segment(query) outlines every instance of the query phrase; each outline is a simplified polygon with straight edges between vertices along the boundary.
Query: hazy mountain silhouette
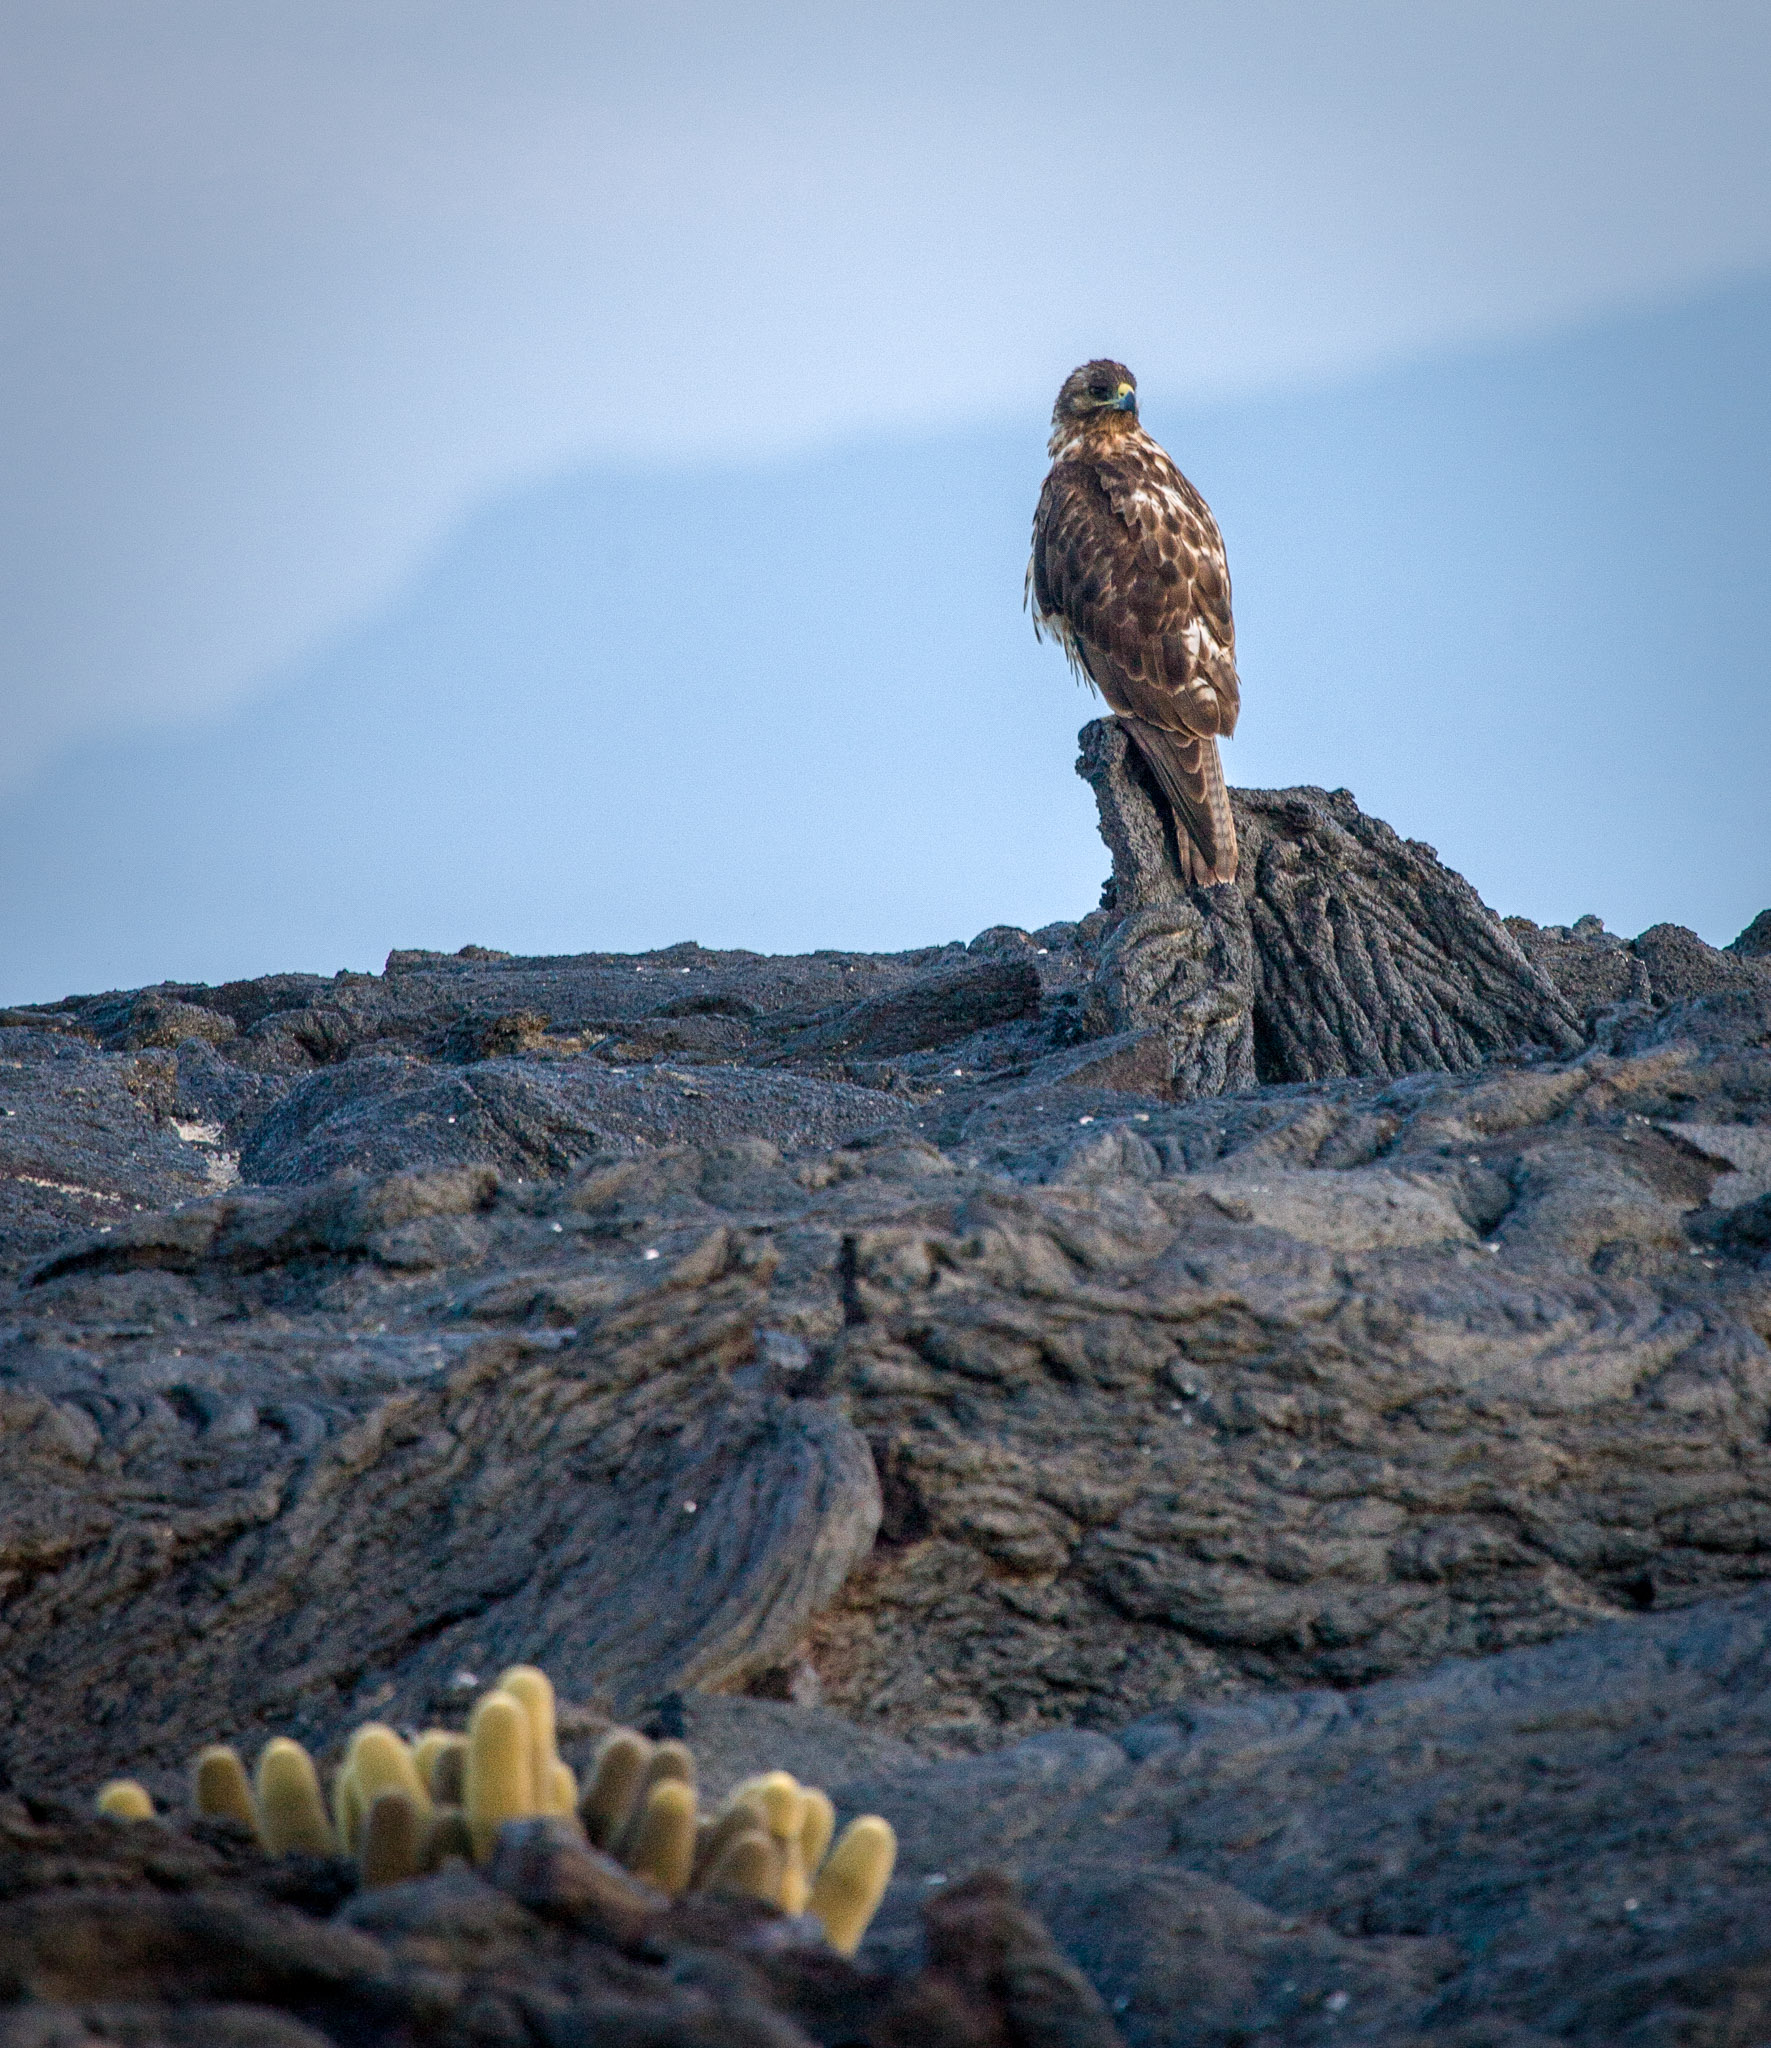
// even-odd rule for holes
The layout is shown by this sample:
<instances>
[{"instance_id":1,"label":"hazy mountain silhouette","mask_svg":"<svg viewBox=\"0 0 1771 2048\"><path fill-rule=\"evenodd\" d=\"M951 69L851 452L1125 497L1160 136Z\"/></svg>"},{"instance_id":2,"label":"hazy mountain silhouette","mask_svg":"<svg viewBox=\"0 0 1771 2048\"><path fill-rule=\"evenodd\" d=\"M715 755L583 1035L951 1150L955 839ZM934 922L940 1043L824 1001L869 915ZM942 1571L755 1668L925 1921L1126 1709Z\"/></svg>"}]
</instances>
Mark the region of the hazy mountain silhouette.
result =
<instances>
[{"instance_id":1,"label":"hazy mountain silhouette","mask_svg":"<svg viewBox=\"0 0 1771 2048\"><path fill-rule=\"evenodd\" d=\"M1107 866L1071 759L1088 702L1019 610L1028 521L1044 462L1041 420L922 441L855 447L772 467L638 474L599 467L512 494L469 521L373 622L282 673L228 718L81 749L0 810L0 999L272 968L376 965L390 944L576 950L696 939L769 948L917 943L1083 912ZM1231 550L1247 712L1226 762L1235 783L1342 782L1403 831L1432 841L1502 909L1562 920L1595 908L1620 930L1671 917L1725 940L1771 897L1771 720L1764 675L1771 532L1771 287L1758 284L1533 345L1419 364L1332 389L1190 412L1149 401L1146 417L1217 507Z\"/></svg>"}]
</instances>

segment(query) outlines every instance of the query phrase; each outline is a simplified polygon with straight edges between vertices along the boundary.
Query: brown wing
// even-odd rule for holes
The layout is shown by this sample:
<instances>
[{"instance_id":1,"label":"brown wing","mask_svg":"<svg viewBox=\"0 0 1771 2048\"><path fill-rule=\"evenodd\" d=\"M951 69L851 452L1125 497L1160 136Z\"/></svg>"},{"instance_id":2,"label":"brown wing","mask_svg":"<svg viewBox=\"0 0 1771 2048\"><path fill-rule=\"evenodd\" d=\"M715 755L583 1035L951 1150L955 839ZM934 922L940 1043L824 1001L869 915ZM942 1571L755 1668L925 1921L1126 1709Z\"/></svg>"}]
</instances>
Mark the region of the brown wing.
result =
<instances>
[{"instance_id":1,"label":"brown wing","mask_svg":"<svg viewBox=\"0 0 1771 2048\"><path fill-rule=\"evenodd\" d=\"M1109 452L1081 452L1052 465L1035 517L1031 583L1038 614L1061 634L1114 709L1156 725L1196 735L1233 733L1239 710L1229 576L1220 533L1202 498L1157 445L1139 432Z\"/></svg>"},{"instance_id":2,"label":"brown wing","mask_svg":"<svg viewBox=\"0 0 1771 2048\"><path fill-rule=\"evenodd\" d=\"M1029 584L1038 619L1056 630L1070 656L1122 716L1176 816L1182 865L1192 882L1233 880L1239 864L1235 833L1215 735L1233 733L1240 707L1229 578L1221 535L1203 499L1158 446L1140 433L1123 438L1111 451L1087 450L1053 463L1035 517Z\"/></svg>"},{"instance_id":3,"label":"brown wing","mask_svg":"<svg viewBox=\"0 0 1771 2048\"><path fill-rule=\"evenodd\" d=\"M1089 627L1101 628L1120 571L1116 558L1126 546L1106 493L1091 464L1068 460L1054 463L1045 478L1035 515L1028 579L1036 626L1053 629L1072 661L1096 686L1106 692L1107 681L1092 670L1085 653Z\"/></svg>"}]
</instances>

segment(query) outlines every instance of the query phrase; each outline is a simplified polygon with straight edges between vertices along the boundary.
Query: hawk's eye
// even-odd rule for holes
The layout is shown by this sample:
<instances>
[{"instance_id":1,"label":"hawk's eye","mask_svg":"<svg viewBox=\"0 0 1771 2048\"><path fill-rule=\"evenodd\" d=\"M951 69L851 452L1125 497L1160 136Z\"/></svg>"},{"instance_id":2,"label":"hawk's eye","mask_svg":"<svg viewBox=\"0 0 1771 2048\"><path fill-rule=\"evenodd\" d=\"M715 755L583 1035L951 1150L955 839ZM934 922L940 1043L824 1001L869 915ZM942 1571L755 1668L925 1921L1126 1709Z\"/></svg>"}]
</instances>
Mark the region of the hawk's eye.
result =
<instances>
[{"instance_id":1,"label":"hawk's eye","mask_svg":"<svg viewBox=\"0 0 1771 2048\"><path fill-rule=\"evenodd\" d=\"M1110 386L1104 383L1097 382L1089 385L1089 395L1096 400L1105 401L1111 398L1113 394Z\"/></svg>"}]
</instances>

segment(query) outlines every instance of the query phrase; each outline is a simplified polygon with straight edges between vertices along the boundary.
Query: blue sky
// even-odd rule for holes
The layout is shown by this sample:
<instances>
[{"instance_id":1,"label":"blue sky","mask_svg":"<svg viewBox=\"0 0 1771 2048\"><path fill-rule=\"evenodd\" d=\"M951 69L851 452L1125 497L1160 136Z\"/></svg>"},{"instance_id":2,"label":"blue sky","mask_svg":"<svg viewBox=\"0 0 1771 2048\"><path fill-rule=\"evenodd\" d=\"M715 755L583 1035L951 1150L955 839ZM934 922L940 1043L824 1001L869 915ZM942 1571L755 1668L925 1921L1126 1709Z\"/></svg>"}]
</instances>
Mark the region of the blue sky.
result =
<instances>
[{"instance_id":1,"label":"blue sky","mask_svg":"<svg viewBox=\"0 0 1771 2048\"><path fill-rule=\"evenodd\" d=\"M1 994L349 959L450 928L488 943L608 944L754 931L756 943L892 943L962 931L987 894L1005 916L1074 914L1100 856L1063 778L1079 706L1034 649L998 655L996 555L1019 554L1052 389L1076 359L1107 348L1138 367L1151 413L1216 502L1230 536L1250 714L1232 778L1338 780L1464 865L1504 908L1678 916L1723 939L1766 841L1738 757L1762 741L1763 535L1762 298L1771 269L1771 19L1760 6L1468 5L779 8L266 4L69 5L0 9L0 321L11 371L0 401ZM666 549L672 488L763 517L793 476L844 534L877 531L916 556L917 510L948 462L979 509L916 634L917 586L881 580L905 620L835 619L786 664L710 641L712 717L685 721L692 845L672 886L608 864L602 893L519 871L490 890L437 860L432 891L377 888L424 794L416 782L301 917L190 873L225 850L184 847L163 876L139 830L184 759L263 788L288 703L385 701L396 738L417 712L387 653L390 622L456 613L459 646L578 636L574 695L534 685L548 720L600 720L571 788L614 816L632 760L615 741L648 707L628 619L585 616L582 591L525 638L497 608L540 598L477 574L476 536L549 500L575 533L607 515L610 478L639 478ZM871 844L856 883L826 819L766 819L695 748L729 748L732 693L751 691L751 729L777 729L779 704L816 706L816 744L891 760L898 839ZM870 720L955 705L949 756L985 729L980 704L1016 707L1005 801L1028 845L1017 899L987 831L954 832L951 761ZM1503 802L1488 841L1473 791L1491 758L1524 763L1522 802L1582 821L1651 797L1626 774L1618 721L1642 719L1664 806L1589 874L1572 823L1534 841ZM1338 712L1309 691L1310 623L1363 619L1374 657L1320 656ZM281 794L289 813L355 814L323 748ZM1360 528L1342 574L1286 496L1307 488ZM1470 635L1495 647L1497 730L1470 724ZM33 834L86 801L90 854L44 861ZM1513 554L1459 520L1532 494ZM864 549L821 558L858 605L879 601ZM492 671L463 663L447 715L472 732ZM1659 698L1604 687L1652 645ZM159 886L118 925L115 885L144 865ZM654 584L679 645L697 606ZM105 853L104 826L136 818L135 854ZM1437 769L1447 731L1470 758L1462 784ZM1674 509L1661 576L1641 542ZM517 758L485 829L522 800ZM1632 464L1632 407L1645 408L1646 466Z\"/></svg>"}]
</instances>

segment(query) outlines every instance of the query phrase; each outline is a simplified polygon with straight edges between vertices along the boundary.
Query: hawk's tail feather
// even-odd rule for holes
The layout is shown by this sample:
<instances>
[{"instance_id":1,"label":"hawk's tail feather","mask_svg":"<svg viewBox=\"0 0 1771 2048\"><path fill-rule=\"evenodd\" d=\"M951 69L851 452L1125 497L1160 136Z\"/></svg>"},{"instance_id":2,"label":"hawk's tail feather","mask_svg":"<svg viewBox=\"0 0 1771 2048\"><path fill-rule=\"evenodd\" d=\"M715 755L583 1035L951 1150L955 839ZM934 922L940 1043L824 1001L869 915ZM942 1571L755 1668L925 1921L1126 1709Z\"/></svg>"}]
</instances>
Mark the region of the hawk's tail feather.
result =
<instances>
[{"instance_id":1,"label":"hawk's tail feather","mask_svg":"<svg viewBox=\"0 0 1771 2048\"><path fill-rule=\"evenodd\" d=\"M1194 887L1235 880L1239 859L1236 833L1215 736L1188 734L1160 727L1134 717L1121 718L1172 808L1177 828L1177 844L1185 878Z\"/></svg>"}]
</instances>

